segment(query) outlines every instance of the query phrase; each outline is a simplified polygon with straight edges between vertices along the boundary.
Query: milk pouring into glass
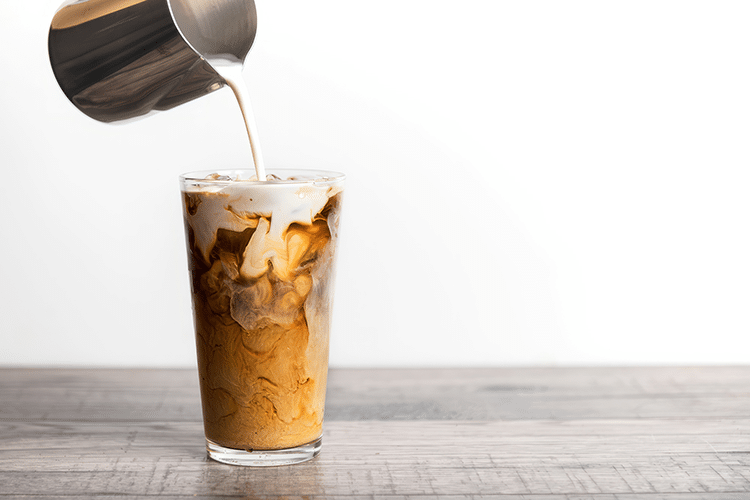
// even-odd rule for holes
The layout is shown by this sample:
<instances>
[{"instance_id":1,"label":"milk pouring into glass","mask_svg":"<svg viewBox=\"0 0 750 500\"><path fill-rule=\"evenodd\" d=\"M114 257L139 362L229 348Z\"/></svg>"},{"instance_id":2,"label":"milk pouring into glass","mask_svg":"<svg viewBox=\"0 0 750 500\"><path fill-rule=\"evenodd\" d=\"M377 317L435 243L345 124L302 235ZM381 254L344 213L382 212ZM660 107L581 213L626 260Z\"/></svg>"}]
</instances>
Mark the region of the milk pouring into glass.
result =
<instances>
[{"instance_id":1,"label":"milk pouring into glass","mask_svg":"<svg viewBox=\"0 0 750 500\"><path fill-rule=\"evenodd\" d=\"M217 168L180 176L186 232L206 446L209 457L224 463L251 466L286 465L313 459L320 451L326 387L336 247L345 176L328 171L272 170L267 177L241 66L255 38L256 14L253 0L80 0L64 4L53 18L49 36L50 62L63 92L80 111L103 122L125 120L174 107L228 85L237 98L246 126L255 167Z\"/></svg>"}]
</instances>

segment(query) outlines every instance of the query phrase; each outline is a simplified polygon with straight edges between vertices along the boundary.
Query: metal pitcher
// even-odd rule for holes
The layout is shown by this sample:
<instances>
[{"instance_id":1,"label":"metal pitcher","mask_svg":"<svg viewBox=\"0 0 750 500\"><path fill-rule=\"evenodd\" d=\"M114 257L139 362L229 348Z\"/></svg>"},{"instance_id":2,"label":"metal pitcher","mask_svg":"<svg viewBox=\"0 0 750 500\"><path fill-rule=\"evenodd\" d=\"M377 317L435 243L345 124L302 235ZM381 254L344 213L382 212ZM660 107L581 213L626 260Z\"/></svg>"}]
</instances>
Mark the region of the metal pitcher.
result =
<instances>
[{"instance_id":1,"label":"metal pitcher","mask_svg":"<svg viewBox=\"0 0 750 500\"><path fill-rule=\"evenodd\" d=\"M104 122L123 120L146 114L154 110L166 110L221 88L226 82L214 69L209 61L225 61L242 64L253 42L258 24L254 0L73 0L62 5L53 18L49 34L49 56L54 74L64 93L76 107L89 116Z\"/></svg>"}]
</instances>

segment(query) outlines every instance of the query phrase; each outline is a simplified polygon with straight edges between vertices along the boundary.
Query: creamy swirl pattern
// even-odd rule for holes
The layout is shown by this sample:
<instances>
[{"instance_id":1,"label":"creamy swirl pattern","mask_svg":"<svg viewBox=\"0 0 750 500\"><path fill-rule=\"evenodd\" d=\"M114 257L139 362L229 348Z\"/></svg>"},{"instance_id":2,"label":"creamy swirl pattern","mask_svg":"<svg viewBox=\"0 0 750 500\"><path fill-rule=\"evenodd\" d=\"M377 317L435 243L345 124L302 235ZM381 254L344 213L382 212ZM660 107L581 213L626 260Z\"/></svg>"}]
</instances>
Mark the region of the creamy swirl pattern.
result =
<instances>
[{"instance_id":1,"label":"creamy swirl pattern","mask_svg":"<svg viewBox=\"0 0 750 500\"><path fill-rule=\"evenodd\" d=\"M343 180L331 179L321 182L198 182L184 186L183 193L189 252L204 419L207 438L220 445L238 449L277 449L297 446L314 440L321 435L325 393L333 272Z\"/></svg>"}]
</instances>

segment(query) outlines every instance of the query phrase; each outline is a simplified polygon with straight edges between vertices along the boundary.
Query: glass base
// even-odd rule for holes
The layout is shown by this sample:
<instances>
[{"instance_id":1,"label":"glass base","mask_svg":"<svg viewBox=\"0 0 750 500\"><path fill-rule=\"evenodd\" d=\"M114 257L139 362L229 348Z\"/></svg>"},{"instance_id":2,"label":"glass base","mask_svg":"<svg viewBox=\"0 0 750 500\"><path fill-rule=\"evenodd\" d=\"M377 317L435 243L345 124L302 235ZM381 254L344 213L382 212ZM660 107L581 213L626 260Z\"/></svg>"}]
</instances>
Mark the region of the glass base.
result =
<instances>
[{"instance_id":1,"label":"glass base","mask_svg":"<svg viewBox=\"0 0 750 500\"><path fill-rule=\"evenodd\" d=\"M322 442L322 437L314 441L297 447L277 450L243 450L227 448L206 439L206 446L209 457L219 462L227 464L243 466L259 467L289 465L307 461L312 459L320 453Z\"/></svg>"}]
</instances>

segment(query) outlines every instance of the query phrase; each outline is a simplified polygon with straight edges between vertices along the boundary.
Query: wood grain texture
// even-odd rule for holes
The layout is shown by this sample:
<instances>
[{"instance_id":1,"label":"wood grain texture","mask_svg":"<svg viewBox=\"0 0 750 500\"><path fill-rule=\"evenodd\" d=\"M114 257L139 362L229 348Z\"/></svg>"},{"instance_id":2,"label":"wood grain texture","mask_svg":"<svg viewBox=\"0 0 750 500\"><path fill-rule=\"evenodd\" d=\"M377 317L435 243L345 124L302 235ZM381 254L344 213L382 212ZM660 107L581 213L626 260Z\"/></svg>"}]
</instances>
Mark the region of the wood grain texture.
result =
<instances>
[{"instance_id":1,"label":"wood grain texture","mask_svg":"<svg viewBox=\"0 0 750 500\"><path fill-rule=\"evenodd\" d=\"M0 370L0 498L53 498L125 496L129 498L228 498L483 499L584 500L679 499L750 500L750 368L627 368L439 370L333 370L322 454L311 463L263 470L226 466L205 458L196 377L192 370Z\"/></svg>"},{"instance_id":2,"label":"wood grain texture","mask_svg":"<svg viewBox=\"0 0 750 500\"><path fill-rule=\"evenodd\" d=\"M645 368L539 368L330 370L325 420L458 420L610 418L750 417L750 367ZM197 373L193 370L0 369L0 420L26 419L76 421L150 421L156 419L175 421L201 420Z\"/></svg>"}]
</instances>

